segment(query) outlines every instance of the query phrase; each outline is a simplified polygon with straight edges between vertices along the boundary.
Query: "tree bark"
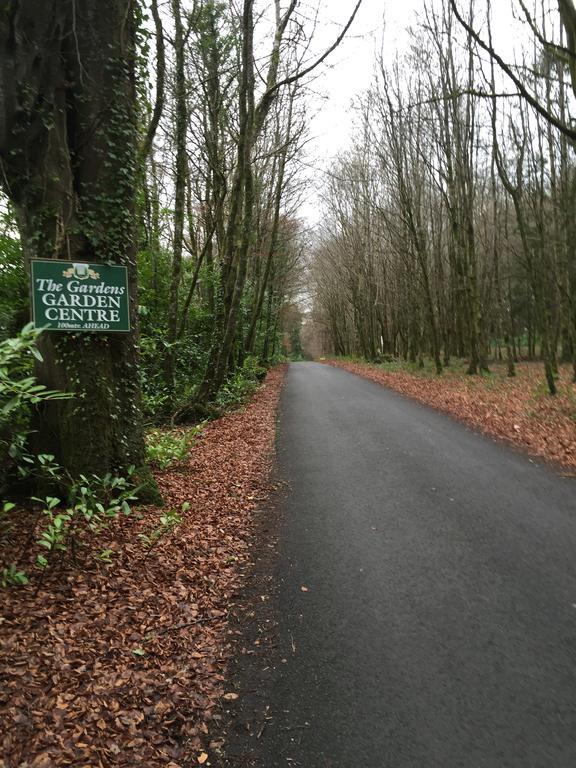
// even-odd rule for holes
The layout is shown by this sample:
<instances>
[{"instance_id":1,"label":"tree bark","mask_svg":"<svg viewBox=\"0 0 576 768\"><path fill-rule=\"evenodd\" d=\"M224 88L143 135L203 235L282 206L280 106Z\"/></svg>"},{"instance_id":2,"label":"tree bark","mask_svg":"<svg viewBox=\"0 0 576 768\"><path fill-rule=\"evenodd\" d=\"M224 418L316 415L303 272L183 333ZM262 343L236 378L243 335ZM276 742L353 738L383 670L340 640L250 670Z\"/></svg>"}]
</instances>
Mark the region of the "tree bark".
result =
<instances>
[{"instance_id":1,"label":"tree bark","mask_svg":"<svg viewBox=\"0 0 576 768\"><path fill-rule=\"evenodd\" d=\"M167 341L165 363L167 385L172 396L175 388L175 371L176 355L175 346L178 337L179 295L182 272L182 263L185 211L187 164L186 135L187 125L187 112L185 66L184 37L180 0L172 0L172 10L175 27L174 45L175 49L175 142L176 146L174 200L174 223L172 257L172 270L169 291Z\"/></svg>"},{"instance_id":2,"label":"tree bark","mask_svg":"<svg viewBox=\"0 0 576 768\"><path fill-rule=\"evenodd\" d=\"M39 415L34 447L38 452L53 453L73 477L81 473L125 472L129 466L143 467L145 455L141 414L137 343L138 333L134 219L136 140L134 64L135 8L131 0L46 0L40 4L31 0L8 0L0 17L0 154L3 186L17 209L26 261L33 257L65 259L76 262L105 262L127 266L129 279L131 332L126 334L44 333L38 342L45 361L36 367L39 381L51 388L75 393L75 399L48 404Z\"/></svg>"}]
</instances>

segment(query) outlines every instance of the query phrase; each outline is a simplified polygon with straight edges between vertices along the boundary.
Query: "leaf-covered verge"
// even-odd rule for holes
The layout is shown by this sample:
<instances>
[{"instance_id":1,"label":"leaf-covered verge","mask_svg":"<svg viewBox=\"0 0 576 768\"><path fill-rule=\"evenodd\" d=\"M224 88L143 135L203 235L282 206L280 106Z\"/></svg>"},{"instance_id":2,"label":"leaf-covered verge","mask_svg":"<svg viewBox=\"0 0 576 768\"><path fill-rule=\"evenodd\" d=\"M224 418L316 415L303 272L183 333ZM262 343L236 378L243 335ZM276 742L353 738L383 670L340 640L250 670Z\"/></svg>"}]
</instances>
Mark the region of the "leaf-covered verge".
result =
<instances>
[{"instance_id":1,"label":"leaf-covered verge","mask_svg":"<svg viewBox=\"0 0 576 768\"><path fill-rule=\"evenodd\" d=\"M242 566L248 561L254 509L267 497L275 431L275 414L285 368L278 367L270 371L248 406L207 424L196 441L188 460L156 475L167 506L140 510L141 514L118 519L107 531L108 562L88 557L78 564L48 572L40 586L33 583L3 592L0 622L0 734L4 768L48 768L52 766L136 766L175 768L210 763L220 744L211 737L226 700L225 673L230 650L227 609L242 580ZM150 545L145 544L169 509L179 510L179 522Z\"/></svg>"},{"instance_id":2,"label":"leaf-covered verge","mask_svg":"<svg viewBox=\"0 0 576 768\"><path fill-rule=\"evenodd\" d=\"M576 468L576 385L571 382L571 369L567 366L561 367L558 382L558 394L554 397L548 395L541 365L529 363L517 364L517 375L513 378L506 377L506 366L494 365L492 373L481 377L470 377L462 369L448 370L440 377L426 372L411 371L398 364L379 365L330 358L327 363L376 382L449 414L493 437L506 440L534 455L569 468Z\"/></svg>"}]
</instances>

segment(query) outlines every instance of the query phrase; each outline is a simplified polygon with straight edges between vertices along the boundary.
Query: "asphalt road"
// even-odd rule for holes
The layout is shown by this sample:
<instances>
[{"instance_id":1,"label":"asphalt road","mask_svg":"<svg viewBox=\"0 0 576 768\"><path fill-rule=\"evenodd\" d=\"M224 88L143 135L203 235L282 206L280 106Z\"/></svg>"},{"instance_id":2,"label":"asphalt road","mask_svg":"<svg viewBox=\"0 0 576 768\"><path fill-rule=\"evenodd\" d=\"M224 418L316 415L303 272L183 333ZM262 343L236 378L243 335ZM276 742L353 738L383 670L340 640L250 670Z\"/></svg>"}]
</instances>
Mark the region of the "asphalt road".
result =
<instances>
[{"instance_id":1,"label":"asphalt road","mask_svg":"<svg viewBox=\"0 0 576 768\"><path fill-rule=\"evenodd\" d=\"M231 765L298 766L317 768L576 768L576 485L570 480L430 409L344 371L319 364L291 364L281 403L278 440L279 471L291 487L279 503L278 555L273 562L274 598L261 597L269 614L260 620L255 649L265 645L266 626L278 625L264 655L250 652L242 661L240 722L230 746Z\"/></svg>"}]
</instances>

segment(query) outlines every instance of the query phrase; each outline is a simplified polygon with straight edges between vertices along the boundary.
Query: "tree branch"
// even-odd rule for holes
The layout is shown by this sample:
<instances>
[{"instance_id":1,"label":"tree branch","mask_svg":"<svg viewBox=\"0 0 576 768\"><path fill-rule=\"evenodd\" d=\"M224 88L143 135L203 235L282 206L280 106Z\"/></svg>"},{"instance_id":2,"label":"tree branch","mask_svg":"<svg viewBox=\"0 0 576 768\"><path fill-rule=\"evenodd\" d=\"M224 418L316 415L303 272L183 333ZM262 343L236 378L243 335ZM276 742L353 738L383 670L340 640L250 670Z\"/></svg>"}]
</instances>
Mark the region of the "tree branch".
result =
<instances>
[{"instance_id":1,"label":"tree branch","mask_svg":"<svg viewBox=\"0 0 576 768\"><path fill-rule=\"evenodd\" d=\"M158 10L157 0L151 0L151 10L155 25L156 43L157 74L156 85L156 97L153 112L146 134L139 151L139 158L140 162L144 162L150 152L155 134L162 115L164 103L165 79L165 49L162 22Z\"/></svg>"},{"instance_id":2,"label":"tree branch","mask_svg":"<svg viewBox=\"0 0 576 768\"><path fill-rule=\"evenodd\" d=\"M522 96L538 114L573 141L576 140L576 131L570 128L561 121L541 104L534 95L530 93L520 79L511 68L494 49L493 47L486 43L474 29L464 20L459 11L455 0L450 0L450 5L456 18L460 24L474 41L497 63L500 68L512 81ZM560 4L566 0L559 0Z\"/></svg>"},{"instance_id":3,"label":"tree branch","mask_svg":"<svg viewBox=\"0 0 576 768\"><path fill-rule=\"evenodd\" d=\"M353 22L363 0L357 0L355 8L341 32L333 44L309 66L269 86L261 99L257 109L257 113L265 113L278 90L285 85L289 85L306 76L324 62L331 53L339 46Z\"/></svg>"},{"instance_id":4,"label":"tree branch","mask_svg":"<svg viewBox=\"0 0 576 768\"><path fill-rule=\"evenodd\" d=\"M572 83L572 90L576 96L576 9L572 0L558 0L558 4L561 20L567 35L567 44L571 55L571 59L569 65Z\"/></svg>"}]
</instances>

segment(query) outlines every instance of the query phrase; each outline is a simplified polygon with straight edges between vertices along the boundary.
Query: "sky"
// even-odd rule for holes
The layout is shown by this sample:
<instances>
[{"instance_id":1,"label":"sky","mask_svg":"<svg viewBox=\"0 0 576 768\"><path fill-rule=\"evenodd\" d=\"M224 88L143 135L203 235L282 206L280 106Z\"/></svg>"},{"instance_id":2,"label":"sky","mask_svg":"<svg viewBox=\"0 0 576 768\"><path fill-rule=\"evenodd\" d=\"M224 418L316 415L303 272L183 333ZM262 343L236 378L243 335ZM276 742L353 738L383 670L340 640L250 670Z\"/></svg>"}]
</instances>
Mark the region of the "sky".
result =
<instances>
[{"instance_id":1,"label":"sky","mask_svg":"<svg viewBox=\"0 0 576 768\"><path fill-rule=\"evenodd\" d=\"M323 157L331 157L348 144L352 124L351 101L363 90L369 87L372 77L375 53L380 47L383 34L386 49L397 49L406 37L405 29L414 20L417 7L422 5L418 0L388 0L364 0L347 36L339 47L331 56L328 63L315 83L315 90L324 95L323 105L313 117L311 126L316 139L317 155ZM325 2L325 23L317 37L326 45L336 37L339 30L353 8L353 0L340 0L336 3Z\"/></svg>"},{"instance_id":2,"label":"sky","mask_svg":"<svg viewBox=\"0 0 576 768\"><path fill-rule=\"evenodd\" d=\"M307 198L301 208L300 214L312 225L318 220L320 207L319 196L324 170L330 163L330 159L350 146L354 120L353 101L370 86L374 69L375 54L383 44L391 59L394 51L401 47L407 38L406 28L415 21L417 8L422 6L421 0L363 0L357 15L344 41L331 55L327 62L311 85L313 93L309 96L311 141L308 146L307 159L310 182ZM326 49L335 40L354 7L354 0L324 0L321 7L321 19L316 35L315 45L320 49Z\"/></svg>"}]
</instances>

